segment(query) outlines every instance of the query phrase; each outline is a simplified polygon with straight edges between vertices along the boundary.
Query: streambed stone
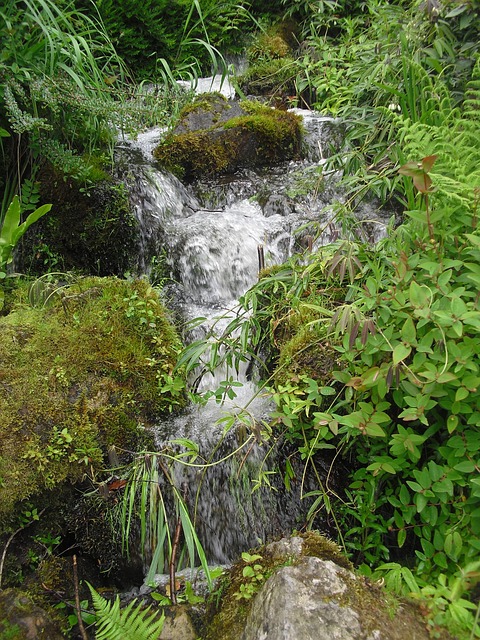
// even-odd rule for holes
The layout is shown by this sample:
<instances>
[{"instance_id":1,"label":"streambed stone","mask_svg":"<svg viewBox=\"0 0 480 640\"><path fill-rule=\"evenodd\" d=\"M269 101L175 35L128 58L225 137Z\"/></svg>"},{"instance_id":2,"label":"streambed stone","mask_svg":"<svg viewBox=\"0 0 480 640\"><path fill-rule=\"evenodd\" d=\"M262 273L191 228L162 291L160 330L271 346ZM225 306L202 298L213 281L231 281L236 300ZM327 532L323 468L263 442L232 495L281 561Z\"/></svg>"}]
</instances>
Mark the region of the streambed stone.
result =
<instances>
[{"instance_id":1,"label":"streambed stone","mask_svg":"<svg viewBox=\"0 0 480 640\"><path fill-rule=\"evenodd\" d=\"M346 581L348 572L331 561L307 556L296 566L285 567L281 569L268 580L256 598L241 640L353 640L364 637L358 615L350 606L343 606L338 602L347 589Z\"/></svg>"}]
</instances>

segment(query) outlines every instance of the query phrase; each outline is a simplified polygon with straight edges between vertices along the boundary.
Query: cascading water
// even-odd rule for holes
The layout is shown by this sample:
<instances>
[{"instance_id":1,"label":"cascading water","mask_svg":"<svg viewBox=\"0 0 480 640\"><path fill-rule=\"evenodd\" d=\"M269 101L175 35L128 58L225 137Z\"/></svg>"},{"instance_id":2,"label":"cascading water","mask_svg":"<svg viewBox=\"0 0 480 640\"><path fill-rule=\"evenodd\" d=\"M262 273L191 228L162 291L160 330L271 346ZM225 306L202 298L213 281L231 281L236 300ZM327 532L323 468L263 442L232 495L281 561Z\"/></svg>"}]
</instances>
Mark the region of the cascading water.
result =
<instances>
[{"instance_id":1,"label":"cascading water","mask_svg":"<svg viewBox=\"0 0 480 640\"><path fill-rule=\"evenodd\" d=\"M283 263L302 243L302 234L295 233L299 227L321 223L324 232L316 242L323 245L337 238L340 231L332 213L332 200L341 198L336 189L337 177L324 174L323 166L330 149L341 144L341 124L317 113L297 110L304 118L307 148L304 160L256 171L246 170L229 177L201 181L187 188L174 177L155 168L151 151L162 135L159 131L147 132L134 143L126 143L119 148L129 169L132 197L142 236L139 259L139 271L148 271L152 256L162 254L170 270L173 285L168 289L174 303L186 321L196 317L205 318L205 324L215 322L215 317L224 316L224 323L235 314L236 301L256 281L258 272L258 248L262 247L266 265ZM176 481L189 487L189 496L197 494L196 515L197 530L210 563L225 563L269 537L290 530L299 524L298 517L306 507L301 502L299 487L286 496L281 481L276 483L275 491L265 488L252 492L255 480L261 472L268 472L271 467L265 463L266 448L257 433L255 439L225 462L203 471L178 467ZM243 386L228 406L216 404L213 398L204 406L195 405L183 414L159 424L157 436L159 445L170 438L185 437L197 442L202 457L211 462L222 458L242 444L242 428L233 429L222 438L224 423L217 421L228 411L241 413L243 406L258 425L271 409L269 399L263 396L255 397L255 385L239 373ZM372 208L362 215L371 221L363 225L372 242L381 235L387 216L382 220ZM215 388L223 380L224 372L218 372L213 379L204 379L201 384ZM206 327L197 326L195 339Z\"/></svg>"}]
</instances>

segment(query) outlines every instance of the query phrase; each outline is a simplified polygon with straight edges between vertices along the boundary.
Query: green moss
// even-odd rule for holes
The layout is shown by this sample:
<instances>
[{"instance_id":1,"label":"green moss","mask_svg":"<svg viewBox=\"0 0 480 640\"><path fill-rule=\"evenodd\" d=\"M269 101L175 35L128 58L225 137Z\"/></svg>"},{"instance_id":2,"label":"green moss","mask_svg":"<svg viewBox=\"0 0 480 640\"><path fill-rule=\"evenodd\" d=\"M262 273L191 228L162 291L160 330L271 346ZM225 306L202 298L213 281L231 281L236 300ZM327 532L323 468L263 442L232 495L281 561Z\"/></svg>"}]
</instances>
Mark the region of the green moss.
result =
<instances>
[{"instance_id":1,"label":"green moss","mask_svg":"<svg viewBox=\"0 0 480 640\"><path fill-rule=\"evenodd\" d=\"M177 134L169 136L155 149L154 156L165 168L182 179L189 179L203 175L207 175L219 173L227 169L234 156L234 149L228 145L226 140L215 138L205 131L195 131L187 133Z\"/></svg>"},{"instance_id":2,"label":"green moss","mask_svg":"<svg viewBox=\"0 0 480 640\"><path fill-rule=\"evenodd\" d=\"M298 535L303 541L302 555L320 558L324 560L330 560L336 564L348 570L353 570L353 565L344 554L338 545L324 536L315 531L309 531Z\"/></svg>"},{"instance_id":3,"label":"green moss","mask_svg":"<svg viewBox=\"0 0 480 640\"><path fill-rule=\"evenodd\" d=\"M189 104L185 105L181 110L179 114L179 119L181 122L184 118L192 113L197 113L201 111L209 112L217 110L218 108L227 109L229 108L228 102L225 96L218 92L212 92L210 93L205 93L201 94Z\"/></svg>"},{"instance_id":4,"label":"green moss","mask_svg":"<svg viewBox=\"0 0 480 640\"><path fill-rule=\"evenodd\" d=\"M278 161L284 157L290 157L299 151L302 118L292 113L270 108L255 102L242 103L242 108L247 111L248 115L233 118L224 125L226 129L233 128L246 128L257 136L259 140L259 154L263 154L265 161L272 162Z\"/></svg>"},{"instance_id":5,"label":"green moss","mask_svg":"<svg viewBox=\"0 0 480 640\"><path fill-rule=\"evenodd\" d=\"M307 326L302 326L280 349L278 365L275 375L275 384L282 384L291 380L298 380L303 376L317 380L321 386L331 382L331 372L340 368L338 354L327 338L326 332Z\"/></svg>"},{"instance_id":6,"label":"green moss","mask_svg":"<svg viewBox=\"0 0 480 640\"><path fill-rule=\"evenodd\" d=\"M112 278L84 278L50 296L51 305L31 308L25 287L19 289L16 304L8 315L0 318L0 418L0 517L8 515L18 502L67 480L75 482L81 479L86 469L101 467L106 447L113 444L121 450L135 448L145 431L138 425L150 426L159 414L182 402L181 397L158 391L165 377L171 373L180 345L178 337L153 289L144 281L128 282Z\"/></svg>"},{"instance_id":7,"label":"green moss","mask_svg":"<svg viewBox=\"0 0 480 640\"><path fill-rule=\"evenodd\" d=\"M299 39L298 26L293 20L283 20L271 25L266 31L259 31L254 40L247 50L247 55L248 59L251 64L260 59L276 59L288 57L292 56L292 50L298 45Z\"/></svg>"}]
</instances>

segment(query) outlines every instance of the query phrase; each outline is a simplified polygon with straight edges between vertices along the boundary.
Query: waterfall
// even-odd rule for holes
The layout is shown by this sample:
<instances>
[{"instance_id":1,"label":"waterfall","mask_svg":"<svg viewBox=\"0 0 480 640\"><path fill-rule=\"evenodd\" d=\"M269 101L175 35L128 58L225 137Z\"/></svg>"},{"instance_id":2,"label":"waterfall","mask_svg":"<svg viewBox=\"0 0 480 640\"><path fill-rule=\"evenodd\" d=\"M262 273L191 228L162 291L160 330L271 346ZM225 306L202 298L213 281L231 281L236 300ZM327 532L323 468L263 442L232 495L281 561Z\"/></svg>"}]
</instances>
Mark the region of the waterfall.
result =
<instances>
[{"instance_id":1,"label":"waterfall","mask_svg":"<svg viewBox=\"0 0 480 640\"><path fill-rule=\"evenodd\" d=\"M146 132L135 142L124 143L120 149L129 166L130 184L135 211L142 234L142 243L139 249L139 271L147 272L152 257L162 252L173 284L168 289L173 302L186 321L196 317L205 318L205 325L196 327L197 337L214 322L221 328L234 316L238 299L256 282L258 275L258 248L262 247L266 265L281 264L301 246L302 235L295 232L303 225L305 235L309 233L308 225L322 223L324 232L317 242L321 245L334 240L341 231L333 214L332 201L343 199L337 188L338 176L324 172L325 158L341 145L342 124L315 112L296 110L304 118L306 147L305 160L253 171L249 169L213 180L202 180L188 187L156 167L151 152L162 133L157 130ZM299 484L287 493L280 476L268 475L276 491L265 487L251 493L259 474L271 472L276 467L273 454L265 461L268 447L257 432L255 439L225 462L204 471L177 466L176 481L189 487L190 496L195 495L198 533L210 563L231 562L242 552L271 537L294 529L306 507L301 500ZM245 372L240 371L238 380L244 384L230 401L219 406L212 397L205 406L195 405L183 413L158 424L157 439L159 447L170 438L188 438L196 442L203 457L214 462L242 445L246 420L223 435L224 423L218 421L229 412L245 417L244 407L254 428L268 418L271 400L261 394L257 397L254 383L246 380ZM373 222L368 230L374 242L381 234L388 216L381 217L373 209L366 213ZM226 373L220 372L202 380L202 388L216 387Z\"/></svg>"}]
</instances>

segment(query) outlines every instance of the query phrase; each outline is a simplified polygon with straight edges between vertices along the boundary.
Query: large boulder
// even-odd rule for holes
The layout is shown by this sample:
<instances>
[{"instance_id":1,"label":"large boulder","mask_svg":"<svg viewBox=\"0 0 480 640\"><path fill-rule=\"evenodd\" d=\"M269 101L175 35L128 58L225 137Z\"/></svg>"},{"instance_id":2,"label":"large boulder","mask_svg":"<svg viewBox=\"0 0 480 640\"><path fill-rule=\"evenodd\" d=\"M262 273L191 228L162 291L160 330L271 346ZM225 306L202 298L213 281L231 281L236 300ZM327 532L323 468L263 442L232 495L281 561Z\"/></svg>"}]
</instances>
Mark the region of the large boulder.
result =
<instances>
[{"instance_id":1,"label":"large boulder","mask_svg":"<svg viewBox=\"0 0 480 640\"><path fill-rule=\"evenodd\" d=\"M58 490L60 485L81 482L87 472L101 471L107 463L107 453L113 446L120 450L140 450L153 441L148 429L156 423L157 417L182 401L181 392L158 389L168 381L180 348L180 340L155 290L145 280L129 281L112 278L84 278L72 276L68 280L56 281L52 277L37 279L29 288L18 286L15 299L7 298L6 315L0 317L0 447L0 462L0 533L4 517L8 523L21 503L38 495Z\"/></svg>"},{"instance_id":2,"label":"large boulder","mask_svg":"<svg viewBox=\"0 0 480 640\"><path fill-rule=\"evenodd\" d=\"M260 549L252 556L248 555L231 570L229 586L224 587L223 600L219 609L212 618L204 635L206 640L229 639L252 640L406 640L429 640L429 634L418 609L407 602L399 602L377 585L356 574L351 565L335 544L317 534L310 533L273 543Z\"/></svg>"},{"instance_id":3,"label":"large boulder","mask_svg":"<svg viewBox=\"0 0 480 640\"><path fill-rule=\"evenodd\" d=\"M154 156L160 165L186 181L217 174L234 172L238 169L269 165L292 159L300 155L302 138L302 118L290 112L271 108L258 102L246 101L240 103L225 99L221 94L202 94L184 112L176 129L163 140L154 151Z\"/></svg>"}]
</instances>

